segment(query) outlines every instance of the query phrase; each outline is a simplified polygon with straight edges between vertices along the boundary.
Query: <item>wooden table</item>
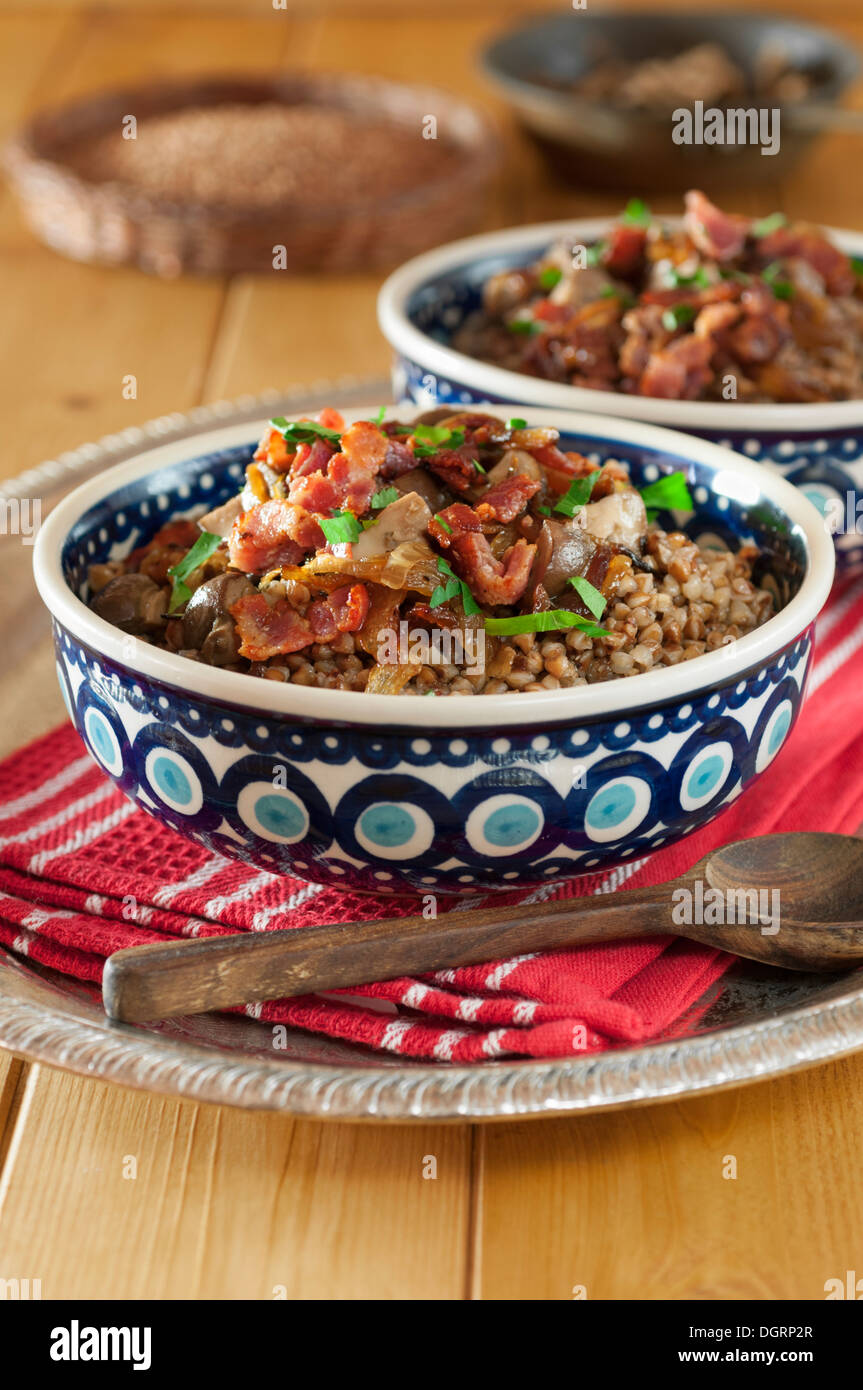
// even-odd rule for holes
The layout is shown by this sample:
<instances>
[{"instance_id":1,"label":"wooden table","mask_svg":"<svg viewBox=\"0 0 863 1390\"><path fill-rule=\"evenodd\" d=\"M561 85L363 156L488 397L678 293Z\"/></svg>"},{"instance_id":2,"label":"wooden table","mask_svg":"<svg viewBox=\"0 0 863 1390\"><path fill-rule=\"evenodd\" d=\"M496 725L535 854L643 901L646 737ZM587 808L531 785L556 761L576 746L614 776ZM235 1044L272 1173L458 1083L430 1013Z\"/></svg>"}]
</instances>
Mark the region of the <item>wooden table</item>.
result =
<instances>
[{"instance_id":1,"label":"wooden table","mask_svg":"<svg viewBox=\"0 0 863 1390\"><path fill-rule=\"evenodd\" d=\"M0 1054L0 1277L41 1278L44 1298L567 1299L582 1285L591 1299L822 1298L825 1279L863 1270L863 1192L858 1164L863 1134L863 1057L716 1097L592 1118L481 1126L399 1128L329 1125L178 1103L74 1077ZM344 373L386 370L389 354L374 325L375 275L160 283L131 271L96 270L65 261L34 244L5 191L0 196L0 382L6 475L107 432L195 403ZM4 134L39 103L154 74L293 66L411 75L468 94L503 117L473 69L477 45L525 6L493 0L303 4L275 11L268 0L168 4L0 0L0 121ZM808 214L833 225L863 226L857 144L836 136L825 141L786 187L770 183L770 160L757 198L735 199L741 209ZM490 203L490 225L615 210L615 200L549 188L531 152L505 124L510 167ZM48 648L41 642L35 656L0 677L0 745L8 750L63 717ZM817 14L863 48L858 0L825 0ZM137 400L123 399L123 377L137 376ZM795 0L781 5L811 20L811 7ZM437 1179L422 1177L427 1155L437 1158ZM728 1154L737 1159L737 1178L722 1177ZM137 1159L137 1179L123 1178L129 1155Z\"/></svg>"}]
</instances>

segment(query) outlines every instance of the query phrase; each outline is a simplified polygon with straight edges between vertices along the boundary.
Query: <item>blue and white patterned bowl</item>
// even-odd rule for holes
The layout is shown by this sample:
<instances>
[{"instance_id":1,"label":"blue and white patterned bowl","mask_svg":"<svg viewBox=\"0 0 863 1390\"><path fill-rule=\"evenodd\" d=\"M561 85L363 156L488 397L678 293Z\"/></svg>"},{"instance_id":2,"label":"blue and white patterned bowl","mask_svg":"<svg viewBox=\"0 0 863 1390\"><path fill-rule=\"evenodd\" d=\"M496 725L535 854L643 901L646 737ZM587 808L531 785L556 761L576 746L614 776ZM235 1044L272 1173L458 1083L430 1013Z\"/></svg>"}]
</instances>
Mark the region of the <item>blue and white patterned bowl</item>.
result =
<instances>
[{"instance_id":1,"label":"blue and white patterned bowl","mask_svg":"<svg viewBox=\"0 0 863 1390\"><path fill-rule=\"evenodd\" d=\"M479 307L481 286L490 275L508 267L528 263L563 234L588 245L608 232L609 219L587 219L532 225L464 239L411 260L394 272L381 289L378 306L380 328L396 352L393 376L395 399L407 398L427 409L439 403L461 406L480 401L520 401L523 405L592 411L618 418L637 419L673 427L734 449L776 469L798 486L828 519L835 534L838 564L843 570L863 565L863 400L820 404L757 404L671 401L573 387L492 366L457 352L448 344L467 314ZM863 234L829 230L829 234L847 253L863 257Z\"/></svg>"},{"instance_id":2,"label":"blue and white patterned bowl","mask_svg":"<svg viewBox=\"0 0 863 1390\"><path fill-rule=\"evenodd\" d=\"M707 822L751 785L780 749L799 710L811 655L814 620L829 590L833 572L833 545L816 510L783 479L724 449L653 426L529 409L529 423L561 427L566 447L627 460L638 483L664 472L684 468L700 510L689 531L707 530L771 547L786 606L763 627L725 648L683 664L604 684L552 692L441 699L377 696L281 684L194 663L127 636L85 606L87 565L124 556L169 519L217 504L234 493L261 429L242 424L152 450L86 483L57 506L39 532L34 560L38 588L54 619L58 674L71 717L94 758L138 806L206 847L271 871L369 891L465 894L554 882L624 862L676 840Z\"/></svg>"}]
</instances>

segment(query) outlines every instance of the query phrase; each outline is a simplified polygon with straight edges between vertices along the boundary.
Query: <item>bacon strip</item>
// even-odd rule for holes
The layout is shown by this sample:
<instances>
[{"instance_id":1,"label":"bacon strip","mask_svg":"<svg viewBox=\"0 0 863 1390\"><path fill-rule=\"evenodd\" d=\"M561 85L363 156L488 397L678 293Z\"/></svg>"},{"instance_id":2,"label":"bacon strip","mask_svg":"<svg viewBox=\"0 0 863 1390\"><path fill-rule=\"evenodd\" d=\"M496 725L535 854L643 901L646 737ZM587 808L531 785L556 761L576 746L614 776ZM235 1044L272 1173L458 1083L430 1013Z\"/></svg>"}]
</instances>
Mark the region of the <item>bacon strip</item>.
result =
<instances>
[{"instance_id":1,"label":"bacon strip","mask_svg":"<svg viewBox=\"0 0 863 1390\"><path fill-rule=\"evenodd\" d=\"M349 510L358 516L367 511L374 489L375 479L385 460L390 442L375 425L367 421L358 421L349 427L341 438L341 451L327 460L325 468L292 476L287 500L309 512L328 515L337 510Z\"/></svg>"},{"instance_id":2,"label":"bacon strip","mask_svg":"<svg viewBox=\"0 0 863 1390\"><path fill-rule=\"evenodd\" d=\"M338 588L326 598L311 603L303 616L284 598L279 598L272 605L261 592L242 596L229 610L235 621L240 641L239 654L252 661L263 661L277 655L295 652L315 643L331 642L339 633L358 631L364 624L369 608L369 594L364 584Z\"/></svg>"},{"instance_id":3,"label":"bacon strip","mask_svg":"<svg viewBox=\"0 0 863 1390\"><path fill-rule=\"evenodd\" d=\"M797 257L808 262L823 279L827 293L832 296L846 296L854 293L856 280L850 258L825 238L818 229L800 223L796 226L779 228L758 241L758 252L766 264L779 259Z\"/></svg>"},{"instance_id":4,"label":"bacon strip","mask_svg":"<svg viewBox=\"0 0 863 1390\"><path fill-rule=\"evenodd\" d=\"M242 514L236 521L228 539L228 553L231 566L247 574L260 574L281 566L298 564L307 550L322 548L326 543L324 535L316 520L302 508L280 499L272 499Z\"/></svg>"},{"instance_id":5,"label":"bacon strip","mask_svg":"<svg viewBox=\"0 0 863 1390\"><path fill-rule=\"evenodd\" d=\"M686 211L683 220L685 229L699 251L720 262L729 261L739 254L744 246L748 230L747 220L739 216L722 213L701 191L691 190L685 194Z\"/></svg>"},{"instance_id":6,"label":"bacon strip","mask_svg":"<svg viewBox=\"0 0 863 1390\"><path fill-rule=\"evenodd\" d=\"M523 474L513 474L489 488L476 508L476 514L482 522L492 520L504 523L512 521L523 512L528 502L540 489L542 483Z\"/></svg>"},{"instance_id":7,"label":"bacon strip","mask_svg":"<svg viewBox=\"0 0 863 1390\"><path fill-rule=\"evenodd\" d=\"M439 514L450 529L446 531L435 519L428 529L455 556L457 571L478 601L489 605L514 604L520 599L526 588L537 546L520 539L498 559L493 555L488 540L481 530L481 519L474 510L463 503L454 503Z\"/></svg>"}]
</instances>

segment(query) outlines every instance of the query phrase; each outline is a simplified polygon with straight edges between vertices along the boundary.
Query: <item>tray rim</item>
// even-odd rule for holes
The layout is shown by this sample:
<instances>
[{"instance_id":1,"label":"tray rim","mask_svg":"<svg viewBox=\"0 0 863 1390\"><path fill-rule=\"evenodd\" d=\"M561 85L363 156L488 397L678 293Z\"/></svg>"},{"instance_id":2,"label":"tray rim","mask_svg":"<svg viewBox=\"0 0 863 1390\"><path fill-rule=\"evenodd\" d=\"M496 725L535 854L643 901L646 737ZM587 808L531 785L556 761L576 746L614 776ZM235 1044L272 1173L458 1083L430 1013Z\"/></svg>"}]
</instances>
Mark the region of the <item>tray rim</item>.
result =
<instances>
[{"instance_id":1,"label":"tray rim","mask_svg":"<svg viewBox=\"0 0 863 1390\"><path fill-rule=\"evenodd\" d=\"M769 1079L849 1055L863 1047L863 969L833 984L837 995L794 1007L774 1017L638 1047L555 1060L512 1060L471 1065L354 1066L264 1059L111 1021L86 999L78 999L33 973L5 947L0 948L0 1046L24 1058L78 1074L168 1096L243 1109L276 1111L301 1118L404 1123L499 1121L582 1114L679 1099Z\"/></svg>"}]
</instances>

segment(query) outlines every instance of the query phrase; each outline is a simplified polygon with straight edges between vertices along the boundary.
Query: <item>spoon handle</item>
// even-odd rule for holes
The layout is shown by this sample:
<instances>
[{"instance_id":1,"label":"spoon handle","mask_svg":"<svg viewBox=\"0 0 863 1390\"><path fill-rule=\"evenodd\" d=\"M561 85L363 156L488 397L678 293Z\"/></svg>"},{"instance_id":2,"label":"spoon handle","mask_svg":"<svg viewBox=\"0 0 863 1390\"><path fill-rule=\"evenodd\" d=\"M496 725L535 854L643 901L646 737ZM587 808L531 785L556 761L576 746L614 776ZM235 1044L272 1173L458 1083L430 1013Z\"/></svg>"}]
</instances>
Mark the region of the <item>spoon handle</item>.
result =
<instances>
[{"instance_id":1,"label":"spoon handle","mask_svg":"<svg viewBox=\"0 0 863 1390\"><path fill-rule=\"evenodd\" d=\"M416 916L365 922L331 924L258 934L246 933L129 948L115 953L106 962L103 980L103 1003L110 1018L130 1022L151 1021L276 998L323 991L575 944L674 931L670 923L671 887L666 882L617 895L448 913L433 919Z\"/></svg>"}]
</instances>

